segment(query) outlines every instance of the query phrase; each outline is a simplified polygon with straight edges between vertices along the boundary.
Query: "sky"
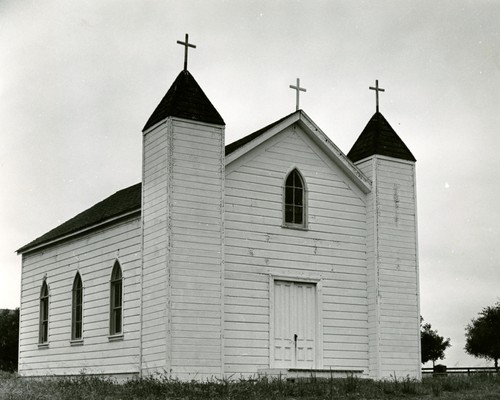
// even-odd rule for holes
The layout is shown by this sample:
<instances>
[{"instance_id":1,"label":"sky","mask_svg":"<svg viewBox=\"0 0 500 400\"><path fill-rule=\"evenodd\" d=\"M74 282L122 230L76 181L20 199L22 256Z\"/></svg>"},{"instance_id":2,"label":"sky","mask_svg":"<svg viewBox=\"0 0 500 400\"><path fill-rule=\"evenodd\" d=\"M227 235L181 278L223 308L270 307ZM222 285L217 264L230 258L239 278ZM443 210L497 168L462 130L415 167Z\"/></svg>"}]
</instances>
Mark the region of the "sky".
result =
<instances>
[{"instance_id":1,"label":"sky","mask_svg":"<svg viewBox=\"0 0 500 400\"><path fill-rule=\"evenodd\" d=\"M295 92L288 87L298 79L307 92L301 93L300 106L343 152L347 153L375 111L374 80L386 91L380 94L380 110L417 159L417 179L421 315L443 336L452 340L443 362L449 366L488 365L465 354L465 327L483 308L500 301L500 156L500 23L500 2L492 0L304 1L174 0L106 0L66 1L0 0L0 189L0 308L14 308L20 305L21 258L15 250L115 192L141 181L142 127L183 67L183 47L175 43L189 33L189 41L198 47L190 49L188 68L226 122L227 144L295 111Z\"/></svg>"}]
</instances>

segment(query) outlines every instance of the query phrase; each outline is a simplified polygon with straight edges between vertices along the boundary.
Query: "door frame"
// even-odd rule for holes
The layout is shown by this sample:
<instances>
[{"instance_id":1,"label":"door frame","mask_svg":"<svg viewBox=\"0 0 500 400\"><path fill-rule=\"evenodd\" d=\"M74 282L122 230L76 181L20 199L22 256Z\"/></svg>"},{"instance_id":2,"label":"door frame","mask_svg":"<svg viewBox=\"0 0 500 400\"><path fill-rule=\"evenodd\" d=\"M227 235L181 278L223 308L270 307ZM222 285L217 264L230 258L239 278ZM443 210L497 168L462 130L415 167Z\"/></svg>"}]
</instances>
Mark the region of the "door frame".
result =
<instances>
[{"instance_id":1,"label":"door frame","mask_svg":"<svg viewBox=\"0 0 500 400\"><path fill-rule=\"evenodd\" d=\"M315 357L314 368L319 369L323 368L323 325L322 312L323 308L322 295L322 278L318 275L302 276L275 275L271 274L269 276L269 358L269 368L275 368L274 351L274 333L275 329L274 322L274 315L275 311L274 300L274 295L275 281L284 281L294 283L304 283L315 284L316 288L316 319L317 317L315 335Z\"/></svg>"}]
</instances>

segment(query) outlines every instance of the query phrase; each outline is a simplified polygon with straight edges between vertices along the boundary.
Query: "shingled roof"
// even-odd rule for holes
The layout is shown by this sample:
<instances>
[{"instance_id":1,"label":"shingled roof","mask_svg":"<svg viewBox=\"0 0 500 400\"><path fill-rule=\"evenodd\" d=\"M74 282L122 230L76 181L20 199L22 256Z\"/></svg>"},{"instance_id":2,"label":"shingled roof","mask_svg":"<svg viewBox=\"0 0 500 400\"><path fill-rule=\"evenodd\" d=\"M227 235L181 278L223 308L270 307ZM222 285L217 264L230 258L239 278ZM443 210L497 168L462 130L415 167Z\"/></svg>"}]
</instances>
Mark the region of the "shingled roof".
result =
<instances>
[{"instance_id":1,"label":"shingled roof","mask_svg":"<svg viewBox=\"0 0 500 400\"><path fill-rule=\"evenodd\" d=\"M225 154L226 156L237 150L239 148L252 141L273 127L277 125L292 115L301 111L298 110L262 128L257 131L250 134L232 143L225 146Z\"/></svg>"},{"instance_id":2,"label":"shingled roof","mask_svg":"<svg viewBox=\"0 0 500 400\"><path fill-rule=\"evenodd\" d=\"M415 162L416 160L408 148L380 112L376 112L372 117L347 155L350 160L354 162L376 154Z\"/></svg>"},{"instance_id":3,"label":"shingled roof","mask_svg":"<svg viewBox=\"0 0 500 400\"><path fill-rule=\"evenodd\" d=\"M178 76L164 97L151 115L143 129L143 132L152 126L168 117L177 117L197 121L221 125L225 125L224 121L189 71L183 70Z\"/></svg>"},{"instance_id":4,"label":"shingled roof","mask_svg":"<svg viewBox=\"0 0 500 400\"><path fill-rule=\"evenodd\" d=\"M88 228L133 211L140 211L141 205L141 183L139 183L119 191L60 225L38 238L17 250L17 253L23 253L33 248L38 246L77 232L83 229Z\"/></svg>"}]
</instances>

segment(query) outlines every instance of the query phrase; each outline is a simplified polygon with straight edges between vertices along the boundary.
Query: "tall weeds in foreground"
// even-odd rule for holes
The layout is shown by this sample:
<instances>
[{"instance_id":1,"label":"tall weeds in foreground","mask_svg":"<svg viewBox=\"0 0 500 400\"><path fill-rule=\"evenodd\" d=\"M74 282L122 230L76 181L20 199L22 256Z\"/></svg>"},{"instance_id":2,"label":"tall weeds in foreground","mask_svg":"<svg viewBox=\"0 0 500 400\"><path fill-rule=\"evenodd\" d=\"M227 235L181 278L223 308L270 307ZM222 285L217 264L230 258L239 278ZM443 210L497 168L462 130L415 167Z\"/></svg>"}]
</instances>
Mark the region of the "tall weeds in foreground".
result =
<instances>
[{"instance_id":1,"label":"tall weeds in foreground","mask_svg":"<svg viewBox=\"0 0 500 400\"><path fill-rule=\"evenodd\" d=\"M500 398L500 375L451 376L436 378L425 378L421 383L409 377L399 378L395 376L383 381L373 381L352 376L342 379L320 379L312 376L308 379L290 381L280 377L276 379L258 379L230 377L226 379L211 379L200 382L196 381L184 382L166 375L131 380L121 384L111 379L82 375L77 377L33 379L20 379L11 374L0 374L0 400L81 400L158 400L162 399L185 400L191 399L256 400L296 400L300 399L307 400L320 399L329 400L356 399L410 399L419 400L439 397L444 400L457 399L491 400Z\"/></svg>"}]
</instances>

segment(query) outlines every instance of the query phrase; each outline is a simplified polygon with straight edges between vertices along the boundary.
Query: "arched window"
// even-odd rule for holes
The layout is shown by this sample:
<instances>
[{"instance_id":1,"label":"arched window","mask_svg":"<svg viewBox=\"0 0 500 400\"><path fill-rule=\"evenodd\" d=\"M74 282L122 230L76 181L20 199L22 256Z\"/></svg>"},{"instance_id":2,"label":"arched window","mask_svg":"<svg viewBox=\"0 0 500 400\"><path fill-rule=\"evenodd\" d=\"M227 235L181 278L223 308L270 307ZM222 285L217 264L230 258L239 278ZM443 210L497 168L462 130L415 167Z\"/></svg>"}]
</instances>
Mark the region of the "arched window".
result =
<instances>
[{"instance_id":1,"label":"arched window","mask_svg":"<svg viewBox=\"0 0 500 400\"><path fill-rule=\"evenodd\" d=\"M111 277L110 288L110 335L117 335L122 333L122 273L120 265L117 260L114 265Z\"/></svg>"},{"instance_id":2,"label":"arched window","mask_svg":"<svg viewBox=\"0 0 500 400\"><path fill-rule=\"evenodd\" d=\"M44 279L41 290L40 295L40 307L39 330L39 344L44 344L48 343L49 306L49 289L47 284Z\"/></svg>"},{"instance_id":3,"label":"arched window","mask_svg":"<svg viewBox=\"0 0 500 400\"><path fill-rule=\"evenodd\" d=\"M285 181L284 202L284 225L291 227L299 227L304 228L306 223L305 190L303 178L296 168L290 172Z\"/></svg>"},{"instance_id":4,"label":"arched window","mask_svg":"<svg viewBox=\"0 0 500 400\"><path fill-rule=\"evenodd\" d=\"M74 280L72 292L72 329L71 340L78 340L82 339L83 323L83 289L82 280L80 275L77 271L77 273Z\"/></svg>"}]
</instances>

